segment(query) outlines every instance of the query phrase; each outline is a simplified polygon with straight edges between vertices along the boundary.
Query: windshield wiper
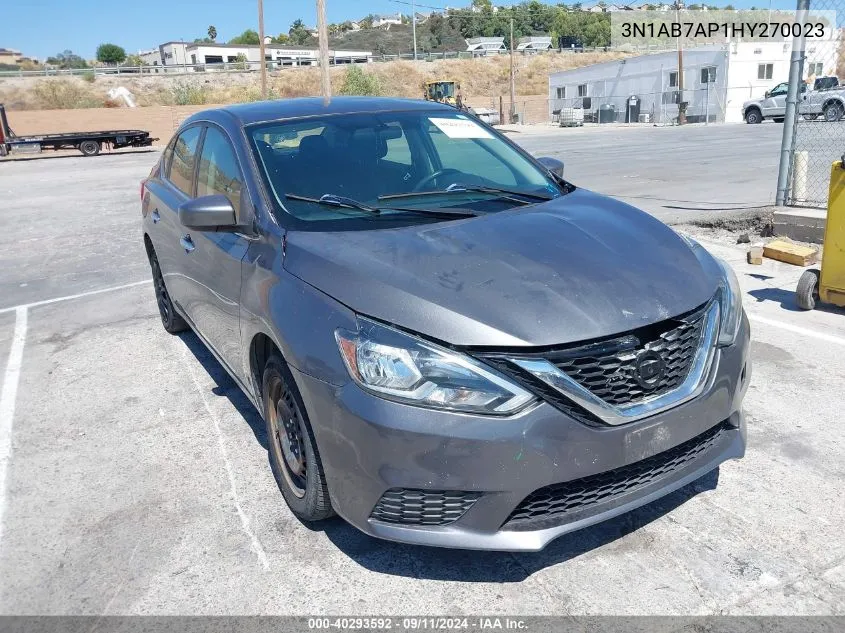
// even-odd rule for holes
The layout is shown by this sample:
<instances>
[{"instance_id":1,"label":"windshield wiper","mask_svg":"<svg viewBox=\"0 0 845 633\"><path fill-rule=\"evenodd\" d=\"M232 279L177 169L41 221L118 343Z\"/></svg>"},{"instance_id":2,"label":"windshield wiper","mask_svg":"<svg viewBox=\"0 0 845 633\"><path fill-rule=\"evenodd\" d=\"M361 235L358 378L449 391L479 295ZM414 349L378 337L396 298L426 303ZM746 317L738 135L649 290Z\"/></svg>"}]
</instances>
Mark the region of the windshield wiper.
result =
<instances>
[{"instance_id":1,"label":"windshield wiper","mask_svg":"<svg viewBox=\"0 0 845 633\"><path fill-rule=\"evenodd\" d=\"M504 188L458 183L454 183L444 190L410 192L380 196L379 200L398 199L418 196L435 195L443 195L464 192L474 192L496 194L505 199L524 204L531 204L525 200L511 197L517 195L536 200L547 201L553 198L544 194L528 192L524 191Z\"/></svg>"},{"instance_id":2,"label":"windshield wiper","mask_svg":"<svg viewBox=\"0 0 845 633\"><path fill-rule=\"evenodd\" d=\"M383 206L375 207L347 197L330 194L324 194L320 198L316 198L294 194L285 194L285 198L340 208L350 208L374 215L380 215L385 211L397 211L444 218L467 217L477 217L477 213L467 210L452 210Z\"/></svg>"}]
</instances>

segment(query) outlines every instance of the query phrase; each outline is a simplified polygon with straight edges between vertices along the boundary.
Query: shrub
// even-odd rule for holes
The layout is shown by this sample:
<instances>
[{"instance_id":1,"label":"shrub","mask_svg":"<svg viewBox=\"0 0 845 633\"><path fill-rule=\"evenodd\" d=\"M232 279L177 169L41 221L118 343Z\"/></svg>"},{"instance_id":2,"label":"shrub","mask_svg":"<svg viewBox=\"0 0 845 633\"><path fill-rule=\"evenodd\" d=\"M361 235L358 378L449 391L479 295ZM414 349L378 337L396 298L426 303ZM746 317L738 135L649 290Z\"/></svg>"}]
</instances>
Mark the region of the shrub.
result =
<instances>
[{"instance_id":1,"label":"shrub","mask_svg":"<svg viewBox=\"0 0 845 633\"><path fill-rule=\"evenodd\" d=\"M38 105L41 109L69 109L102 107L102 98L98 98L87 88L76 82L62 79L57 80L47 79L37 83L33 89Z\"/></svg>"},{"instance_id":2,"label":"shrub","mask_svg":"<svg viewBox=\"0 0 845 633\"><path fill-rule=\"evenodd\" d=\"M204 105L207 101L206 91L199 85L187 82L177 82L170 89L174 105Z\"/></svg>"},{"instance_id":3,"label":"shrub","mask_svg":"<svg viewBox=\"0 0 845 633\"><path fill-rule=\"evenodd\" d=\"M85 71L81 76L81 78L85 81L89 83L94 83L96 79L96 75L95 75L94 71Z\"/></svg>"},{"instance_id":4,"label":"shrub","mask_svg":"<svg viewBox=\"0 0 845 633\"><path fill-rule=\"evenodd\" d=\"M343 95L355 95L378 96L382 95L382 88L381 83L378 77L371 73L364 72L360 66L353 65L346 69L342 86L339 92Z\"/></svg>"}]
</instances>

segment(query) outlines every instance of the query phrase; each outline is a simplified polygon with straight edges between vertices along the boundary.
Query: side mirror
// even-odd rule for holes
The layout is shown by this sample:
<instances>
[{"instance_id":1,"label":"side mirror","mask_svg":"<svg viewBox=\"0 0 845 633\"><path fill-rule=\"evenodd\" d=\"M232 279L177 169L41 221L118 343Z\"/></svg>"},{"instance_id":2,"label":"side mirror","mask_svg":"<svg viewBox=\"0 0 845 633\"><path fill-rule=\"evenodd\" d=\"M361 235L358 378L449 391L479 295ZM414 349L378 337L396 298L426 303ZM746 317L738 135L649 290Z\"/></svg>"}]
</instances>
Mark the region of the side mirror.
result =
<instances>
[{"instance_id":1,"label":"side mirror","mask_svg":"<svg viewBox=\"0 0 845 633\"><path fill-rule=\"evenodd\" d=\"M563 178L564 170L564 163L558 159L551 157L540 157L536 160L552 173L561 178Z\"/></svg>"},{"instance_id":2,"label":"side mirror","mask_svg":"<svg viewBox=\"0 0 845 633\"><path fill-rule=\"evenodd\" d=\"M187 228L205 231L214 231L230 229L236 227L236 219L234 207L226 196L219 194L214 194L187 201L179 206L178 213L180 223Z\"/></svg>"},{"instance_id":3,"label":"side mirror","mask_svg":"<svg viewBox=\"0 0 845 633\"><path fill-rule=\"evenodd\" d=\"M771 96L771 92L770 91L766 91L764 96L765 98L769 98Z\"/></svg>"}]
</instances>

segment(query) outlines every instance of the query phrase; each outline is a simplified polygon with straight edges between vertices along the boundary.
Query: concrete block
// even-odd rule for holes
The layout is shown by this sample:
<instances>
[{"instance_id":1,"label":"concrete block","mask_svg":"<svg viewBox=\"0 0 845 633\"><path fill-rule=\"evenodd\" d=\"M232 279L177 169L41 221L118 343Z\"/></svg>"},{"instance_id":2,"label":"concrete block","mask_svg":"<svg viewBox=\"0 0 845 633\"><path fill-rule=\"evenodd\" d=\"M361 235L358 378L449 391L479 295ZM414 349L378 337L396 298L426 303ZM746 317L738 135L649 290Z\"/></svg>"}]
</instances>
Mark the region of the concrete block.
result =
<instances>
[{"instance_id":1,"label":"concrete block","mask_svg":"<svg viewBox=\"0 0 845 633\"><path fill-rule=\"evenodd\" d=\"M825 209L780 208L774 211L773 222L775 235L788 237L797 241L819 243L823 242L827 213Z\"/></svg>"}]
</instances>

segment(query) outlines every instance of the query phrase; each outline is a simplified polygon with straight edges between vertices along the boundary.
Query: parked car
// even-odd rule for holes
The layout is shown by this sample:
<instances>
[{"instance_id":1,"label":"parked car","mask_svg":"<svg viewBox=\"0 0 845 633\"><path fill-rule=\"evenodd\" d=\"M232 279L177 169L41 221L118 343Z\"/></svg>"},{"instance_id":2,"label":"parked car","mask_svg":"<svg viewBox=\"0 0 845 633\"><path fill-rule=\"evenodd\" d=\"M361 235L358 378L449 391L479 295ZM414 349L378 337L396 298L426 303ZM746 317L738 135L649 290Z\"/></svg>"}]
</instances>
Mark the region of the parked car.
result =
<instances>
[{"instance_id":1,"label":"parked car","mask_svg":"<svg viewBox=\"0 0 845 633\"><path fill-rule=\"evenodd\" d=\"M802 100L799 104L799 112L804 119L812 120L821 117L828 122L837 122L845 115L845 87L840 85L837 77L823 77L816 79L813 91L809 91L802 95Z\"/></svg>"},{"instance_id":2,"label":"parked car","mask_svg":"<svg viewBox=\"0 0 845 633\"><path fill-rule=\"evenodd\" d=\"M337 514L368 535L416 544L496 550L538 550L558 536L634 509L696 480L726 460L743 456L747 436L741 405L750 377L749 328L732 268L654 218L622 202L574 186L563 178L563 164L552 158L535 159L493 128L448 106L424 101L349 97L330 100L298 99L231 106L197 113L183 123L142 186L142 227L162 324L170 334L192 328L265 418L270 465L291 512L308 522Z\"/></svg>"},{"instance_id":3,"label":"parked car","mask_svg":"<svg viewBox=\"0 0 845 633\"><path fill-rule=\"evenodd\" d=\"M782 82L766 92L762 99L754 99L744 102L742 107L743 119L749 124L756 124L761 122L766 119L772 119L776 122L783 122L786 108L786 101L788 89L788 82ZM806 84L802 82L799 87L803 95L806 91Z\"/></svg>"}]
</instances>

